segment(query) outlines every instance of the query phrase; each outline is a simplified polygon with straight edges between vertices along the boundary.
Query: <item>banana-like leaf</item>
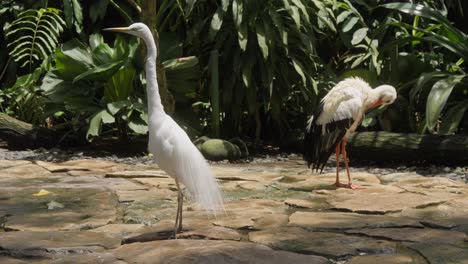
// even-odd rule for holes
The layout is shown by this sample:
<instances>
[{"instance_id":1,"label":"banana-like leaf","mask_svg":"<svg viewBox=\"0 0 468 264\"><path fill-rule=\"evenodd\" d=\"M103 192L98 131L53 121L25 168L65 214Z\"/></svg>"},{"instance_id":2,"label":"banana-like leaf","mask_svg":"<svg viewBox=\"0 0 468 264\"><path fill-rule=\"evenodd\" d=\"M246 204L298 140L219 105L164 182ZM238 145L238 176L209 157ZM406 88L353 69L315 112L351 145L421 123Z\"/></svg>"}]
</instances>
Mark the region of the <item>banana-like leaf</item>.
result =
<instances>
[{"instance_id":1,"label":"banana-like leaf","mask_svg":"<svg viewBox=\"0 0 468 264\"><path fill-rule=\"evenodd\" d=\"M453 75L445 79L440 80L434 84L431 90L427 99L426 110L426 118L427 126L430 132L434 132L434 129L438 122L441 113L444 108L449 97L454 87L461 82L467 75Z\"/></svg>"},{"instance_id":2,"label":"banana-like leaf","mask_svg":"<svg viewBox=\"0 0 468 264\"><path fill-rule=\"evenodd\" d=\"M136 70L130 67L126 67L121 69L114 74L107 82L104 88L104 95L107 102L114 102L126 100L130 95L134 88L134 84L133 82L136 75Z\"/></svg>"},{"instance_id":3,"label":"banana-like leaf","mask_svg":"<svg viewBox=\"0 0 468 264\"><path fill-rule=\"evenodd\" d=\"M74 28L77 33L80 34L82 33L83 25L83 19L82 8L79 1L77 0L63 0L63 1L65 20L69 29Z\"/></svg>"},{"instance_id":4,"label":"banana-like leaf","mask_svg":"<svg viewBox=\"0 0 468 264\"><path fill-rule=\"evenodd\" d=\"M444 135L455 134L460 123L465 113L468 108L468 100L466 100L458 103L447 110L443 117L439 131L439 134Z\"/></svg>"},{"instance_id":5,"label":"banana-like leaf","mask_svg":"<svg viewBox=\"0 0 468 264\"><path fill-rule=\"evenodd\" d=\"M88 140L93 136L99 136L101 132L102 128L102 123L110 124L115 122L115 118L105 109L100 111L91 117L91 118L87 132L86 137Z\"/></svg>"},{"instance_id":6,"label":"banana-like leaf","mask_svg":"<svg viewBox=\"0 0 468 264\"><path fill-rule=\"evenodd\" d=\"M75 83L82 80L102 80L104 81L111 77L112 75L120 69L125 62L123 61L119 61L114 63L109 63L97 66L90 69L77 76L73 79L73 83Z\"/></svg>"},{"instance_id":7,"label":"banana-like leaf","mask_svg":"<svg viewBox=\"0 0 468 264\"><path fill-rule=\"evenodd\" d=\"M63 30L63 26L65 26L65 22L60 16L60 11L53 8L41 9L37 10L29 9L22 12L18 15L17 19L12 22L6 29L6 34L8 41L7 47L10 49L10 54L16 61L20 63L21 67L29 66L31 68L34 63L49 56L55 49L58 43L58 38Z\"/></svg>"}]
</instances>

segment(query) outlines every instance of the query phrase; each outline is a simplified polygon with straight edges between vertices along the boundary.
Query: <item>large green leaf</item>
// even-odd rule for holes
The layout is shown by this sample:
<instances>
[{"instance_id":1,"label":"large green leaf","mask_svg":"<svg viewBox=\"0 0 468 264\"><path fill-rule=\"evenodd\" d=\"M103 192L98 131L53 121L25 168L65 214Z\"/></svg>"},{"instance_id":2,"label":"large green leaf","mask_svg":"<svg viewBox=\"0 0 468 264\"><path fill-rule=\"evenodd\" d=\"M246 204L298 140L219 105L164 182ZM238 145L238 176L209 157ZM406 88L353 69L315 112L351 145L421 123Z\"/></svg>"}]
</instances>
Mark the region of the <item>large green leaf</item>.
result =
<instances>
[{"instance_id":1,"label":"large green leaf","mask_svg":"<svg viewBox=\"0 0 468 264\"><path fill-rule=\"evenodd\" d=\"M93 64L91 53L89 49L83 44L77 40L74 39L61 45L61 47L56 50L56 56L55 60L57 69L61 77L65 80L71 81L77 76L91 68L92 68Z\"/></svg>"},{"instance_id":2,"label":"large green leaf","mask_svg":"<svg viewBox=\"0 0 468 264\"><path fill-rule=\"evenodd\" d=\"M390 9L396 10L413 15L421 16L438 22L443 24L457 36L459 41L463 41L467 37L463 33L452 25L449 20L445 17L438 11L420 4L403 3L394 3L384 4L383 7Z\"/></svg>"},{"instance_id":3,"label":"large green leaf","mask_svg":"<svg viewBox=\"0 0 468 264\"><path fill-rule=\"evenodd\" d=\"M357 30L353 33L353 37L351 41L352 46L353 45L356 45L362 42L367 35L368 29L369 28L365 27Z\"/></svg>"},{"instance_id":4,"label":"large green leaf","mask_svg":"<svg viewBox=\"0 0 468 264\"><path fill-rule=\"evenodd\" d=\"M434 84L431 90L427 99L426 110L426 120L429 131L434 132L434 129L438 122L441 113L444 108L449 97L454 87L462 81L465 75L454 75L444 79L440 80Z\"/></svg>"},{"instance_id":5,"label":"large green leaf","mask_svg":"<svg viewBox=\"0 0 468 264\"><path fill-rule=\"evenodd\" d=\"M100 80L104 81L108 80L111 76L121 68L124 63L124 61L120 61L113 63L109 63L97 66L96 66L77 76L73 79L73 83L83 80Z\"/></svg>"},{"instance_id":6,"label":"large green leaf","mask_svg":"<svg viewBox=\"0 0 468 264\"><path fill-rule=\"evenodd\" d=\"M468 108L468 100L466 100L458 103L453 106L449 109L447 111L444 115L442 119L441 125L439 130L439 134L444 135L454 134L456 132L459 125L465 113Z\"/></svg>"},{"instance_id":7,"label":"large green leaf","mask_svg":"<svg viewBox=\"0 0 468 264\"><path fill-rule=\"evenodd\" d=\"M114 74L106 83L104 89L104 95L107 102L113 102L122 101L128 99L132 92L134 88L134 84L133 82L136 75L136 70L130 67L126 67L121 69Z\"/></svg>"},{"instance_id":8,"label":"large green leaf","mask_svg":"<svg viewBox=\"0 0 468 264\"><path fill-rule=\"evenodd\" d=\"M82 6L81 8L80 1L76 0L63 0L64 12L65 16L65 20L67 23L68 28L74 28L77 33L80 34L82 33L83 21Z\"/></svg>"},{"instance_id":9,"label":"large green leaf","mask_svg":"<svg viewBox=\"0 0 468 264\"><path fill-rule=\"evenodd\" d=\"M113 123L115 122L115 118L105 109L104 109L93 115L91 118L86 136L88 140L93 136L99 136L101 132L102 128L102 123L106 123L108 124Z\"/></svg>"}]
</instances>

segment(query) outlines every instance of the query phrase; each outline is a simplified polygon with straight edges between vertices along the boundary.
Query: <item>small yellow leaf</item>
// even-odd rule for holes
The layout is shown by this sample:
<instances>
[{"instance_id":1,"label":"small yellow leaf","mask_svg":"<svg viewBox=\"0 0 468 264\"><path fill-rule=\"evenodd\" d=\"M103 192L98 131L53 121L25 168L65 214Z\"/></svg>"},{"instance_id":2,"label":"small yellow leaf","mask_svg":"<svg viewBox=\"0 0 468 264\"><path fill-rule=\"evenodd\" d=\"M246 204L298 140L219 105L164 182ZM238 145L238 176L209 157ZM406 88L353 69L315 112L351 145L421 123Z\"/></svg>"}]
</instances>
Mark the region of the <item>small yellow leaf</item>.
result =
<instances>
[{"instance_id":1,"label":"small yellow leaf","mask_svg":"<svg viewBox=\"0 0 468 264\"><path fill-rule=\"evenodd\" d=\"M50 194L52 192L50 192L46 190L42 189L37 193L33 194L33 196L42 196Z\"/></svg>"}]
</instances>

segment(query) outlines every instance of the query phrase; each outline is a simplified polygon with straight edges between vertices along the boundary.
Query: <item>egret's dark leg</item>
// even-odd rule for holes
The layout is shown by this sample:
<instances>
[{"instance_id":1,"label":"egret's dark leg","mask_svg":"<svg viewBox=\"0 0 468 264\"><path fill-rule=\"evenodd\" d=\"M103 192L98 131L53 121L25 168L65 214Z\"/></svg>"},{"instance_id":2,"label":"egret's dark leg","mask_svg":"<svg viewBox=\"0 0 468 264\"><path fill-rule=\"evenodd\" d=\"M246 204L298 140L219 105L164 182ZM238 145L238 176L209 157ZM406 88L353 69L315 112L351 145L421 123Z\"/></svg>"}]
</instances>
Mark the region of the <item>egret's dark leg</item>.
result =
<instances>
[{"instance_id":1,"label":"egret's dark leg","mask_svg":"<svg viewBox=\"0 0 468 264\"><path fill-rule=\"evenodd\" d=\"M179 206L180 207L178 211L179 211L179 222L177 232L181 232L182 230L182 226L183 204L183 194L181 190L179 188L179 196L178 200L181 202L178 202Z\"/></svg>"},{"instance_id":2,"label":"egret's dark leg","mask_svg":"<svg viewBox=\"0 0 468 264\"><path fill-rule=\"evenodd\" d=\"M174 228L174 233L173 235L174 239L177 239L178 228L179 226L180 216L181 206L180 208L181 200L181 193L180 186L177 179L175 181L177 188L178 193L177 200L177 207L176 218Z\"/></svg>"},{"instance_id":3,"label":"egret's dark leg","mask_svg":"<svg viewBox=\"0 0 468 264\"><path fill-rule=\"evenodd\" d=\"M352 184L352 179L350 173L347 157L346 146L347 140L346 142L346 137L342 139L341 146L342 150L341 151L345 166L347 172L348 180L348 184L342 187L344 187L352 189L364 189L364 187L357 185Z\"/></svg>"}]
</instances>

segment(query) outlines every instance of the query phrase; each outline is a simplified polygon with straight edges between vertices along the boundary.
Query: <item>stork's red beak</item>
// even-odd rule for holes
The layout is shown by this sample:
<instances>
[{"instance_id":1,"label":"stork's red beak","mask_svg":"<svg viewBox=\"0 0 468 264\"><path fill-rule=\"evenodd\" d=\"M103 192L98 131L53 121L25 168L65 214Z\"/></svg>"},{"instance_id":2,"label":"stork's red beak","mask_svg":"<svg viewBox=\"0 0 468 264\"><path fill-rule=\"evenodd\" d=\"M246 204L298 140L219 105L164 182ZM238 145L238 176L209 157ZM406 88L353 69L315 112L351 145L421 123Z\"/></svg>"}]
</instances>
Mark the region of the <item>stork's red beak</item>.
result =
<instances>
[{"instance_id":1,"label":"stork's red beak","mask_svg":"<svg viewBox=\"0 0 468 264\"><path fill-rule=\"evenodd\" d=\"M379 100L375 102L368 107L368 109L372 109L377 107L383 104L384 102L381 100Z\"/></svg>"}]
</instances>

